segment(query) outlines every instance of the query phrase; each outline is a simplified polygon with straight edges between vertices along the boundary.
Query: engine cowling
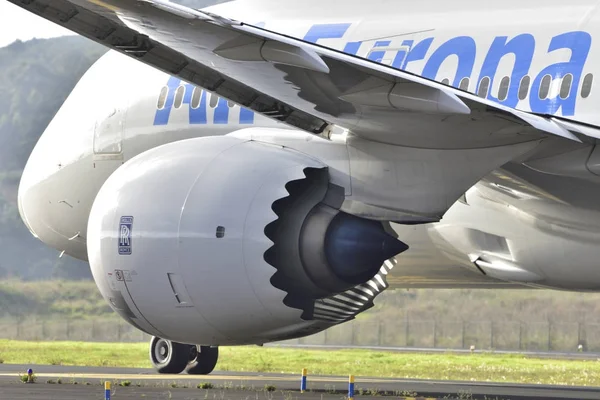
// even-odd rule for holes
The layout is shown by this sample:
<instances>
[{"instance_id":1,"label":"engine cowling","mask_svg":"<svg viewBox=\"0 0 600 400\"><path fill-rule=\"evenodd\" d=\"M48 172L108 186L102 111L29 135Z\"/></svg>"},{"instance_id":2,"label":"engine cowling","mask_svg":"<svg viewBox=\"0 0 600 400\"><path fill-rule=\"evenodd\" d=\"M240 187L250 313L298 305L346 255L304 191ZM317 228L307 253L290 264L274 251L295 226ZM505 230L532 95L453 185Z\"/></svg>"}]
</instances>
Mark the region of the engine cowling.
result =
<instances>
[{"instance_id":1,"label":"engine cowling","mask_svg":"<svg viewBox=\"0 0 600 400\"><path fill-rule=\"evenodd\" d=\"M320 161L290 149L227 136L190 139L161 146L137 156L120 167L103 185L91 209L87 235L88 255L94 278L102 294L122 317L145 332L180 342L213 345L261 343L308 335L349 319L372 304L372 299L386 284L377 274L385 272L384 262L408 247L387 232L381 223L356 217L339 211L345 190L330 183L327 166Z\"/></svg>"}]
</instances>

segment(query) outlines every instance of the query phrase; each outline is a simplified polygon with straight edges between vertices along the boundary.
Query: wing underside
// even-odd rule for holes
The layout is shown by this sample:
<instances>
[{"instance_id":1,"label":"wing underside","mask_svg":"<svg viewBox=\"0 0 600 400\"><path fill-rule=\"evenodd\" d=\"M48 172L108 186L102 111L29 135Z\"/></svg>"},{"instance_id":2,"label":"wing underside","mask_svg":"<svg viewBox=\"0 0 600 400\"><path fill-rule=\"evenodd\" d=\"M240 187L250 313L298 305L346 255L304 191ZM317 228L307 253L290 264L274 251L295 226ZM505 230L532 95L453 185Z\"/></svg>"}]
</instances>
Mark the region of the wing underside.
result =
<instances>
[{"instance_id":1,"label":"wing underside","mask_svg":"<svg viewBox=\"0 0 600 400\"><path fill-rule=\"evenodd\" d=\"M215 15L159 0L8 0L13 3L80 34L189 82L205 88L258 113L311 133L327 136L333 126L340 126L363 138L402 146L445 149L484 148L535 140L548 135L559 136L577 141L600 137L600 129L548 116L540 116L512 109L448 86L365 59Z\"/></svg>"}]
</instances>

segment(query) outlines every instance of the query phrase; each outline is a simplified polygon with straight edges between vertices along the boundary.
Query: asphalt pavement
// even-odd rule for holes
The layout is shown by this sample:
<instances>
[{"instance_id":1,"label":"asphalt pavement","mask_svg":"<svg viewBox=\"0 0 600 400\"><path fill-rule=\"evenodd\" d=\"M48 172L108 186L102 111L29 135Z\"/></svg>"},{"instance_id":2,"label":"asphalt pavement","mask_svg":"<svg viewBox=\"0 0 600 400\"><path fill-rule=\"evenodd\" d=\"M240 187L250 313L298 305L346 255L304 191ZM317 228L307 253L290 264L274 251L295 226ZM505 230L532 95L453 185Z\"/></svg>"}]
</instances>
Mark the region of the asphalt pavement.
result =
<instances>
[{"instance_id":1,"label":"asphalt pavement","mask_svg":"<svg viewBox=\"0 0 600 400\"><path fill-rule=\"evenodd\" d=\"M14 400L27 399L37 400L42 399L104 399L103 381L112 382L112 399L123 399L275 400L339 400L347 395L347 377L308 375L307 392L301 394L299 388L301 375L217 372L207 376L157 374L151 369L23 365L9 364L0 364L0 399ZM356 400L369 400L383 396L392 396L396 399L406 397L420 398L517 400L560 399L600 399L600 388L541 385L529 385L498 383L397 379L370 377L356 377ZM18 377L31 367L38 378L35 384L23 384ZM197 388L202 383L213 385L210 389Z\"/></svg>"}]
</instances>

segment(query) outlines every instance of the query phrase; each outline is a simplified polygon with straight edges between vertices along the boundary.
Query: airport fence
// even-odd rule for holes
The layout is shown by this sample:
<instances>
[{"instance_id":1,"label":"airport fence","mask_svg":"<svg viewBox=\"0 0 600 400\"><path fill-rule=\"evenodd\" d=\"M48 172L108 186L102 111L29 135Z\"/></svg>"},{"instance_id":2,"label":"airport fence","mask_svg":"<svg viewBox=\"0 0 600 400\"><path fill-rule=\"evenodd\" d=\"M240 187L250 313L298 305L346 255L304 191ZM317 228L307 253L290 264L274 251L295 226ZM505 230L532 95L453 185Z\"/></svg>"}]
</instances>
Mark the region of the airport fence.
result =
<instances>
[{"instance_id":1,"label":"airport fence","mask_svg":"<svg viewBox=\"0 0 600 400\"><path fill-rule=\"evenodd\" d=\"M600 352L600 323L584 322L562 322L552 321L538 322L444 321L406 319L400 320L377 320L370 318L360 318L308 337L280 342L286 344L391 347L439 348L450 349L468 349L472 346L479 350L536 351L549 351L576 352L581 344L582 351ZM114 318L105 319L74 320L4 318L0 320L0 338L20 340L64 340L110 342L139 342L148 341L150 337L122 320Z\"/></svg>"}]
</instances>

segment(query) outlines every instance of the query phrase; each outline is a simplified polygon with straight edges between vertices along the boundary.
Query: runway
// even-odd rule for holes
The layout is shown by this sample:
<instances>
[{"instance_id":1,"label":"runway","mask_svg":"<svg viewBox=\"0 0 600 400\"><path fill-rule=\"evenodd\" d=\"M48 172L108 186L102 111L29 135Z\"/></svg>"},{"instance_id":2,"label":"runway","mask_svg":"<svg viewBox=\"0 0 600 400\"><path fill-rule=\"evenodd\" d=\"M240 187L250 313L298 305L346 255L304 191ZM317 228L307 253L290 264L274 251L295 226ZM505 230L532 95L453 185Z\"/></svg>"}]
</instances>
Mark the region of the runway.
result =
<instances>
[{"instance_id":1,"label":"runway","mask_svg":"<svg viewBox=\"0 0 600 400\"><path fill-rule=\"evenodd\" d=\"M149 369L21 365L11 364L0 364L0 399L18 400L23 399L62 399L103 399L102 382L106 380L113 382L113 399L142 399L257 400L338 400L347 392L347 377L323 376L313 376L309 374L307 392L302 395L299 391L300 375L216 372L208 376L174 375L160 375ZM370 400L387 395L397 399L405 397L459 399L457 398L506 400L577 399L600 399L600 388L465 382L356 377L356 399ZM37 376L37 384L22 384L17 377L31 367ZM213 389L198 389L197 384L208 382L213 385ZM271 392L264 391L266 385L273 386L275 390ZM118 386L125 381L131 382L129 387ZM61 384L56 384L60 378Z\"/></svg>"}]
</instances>

